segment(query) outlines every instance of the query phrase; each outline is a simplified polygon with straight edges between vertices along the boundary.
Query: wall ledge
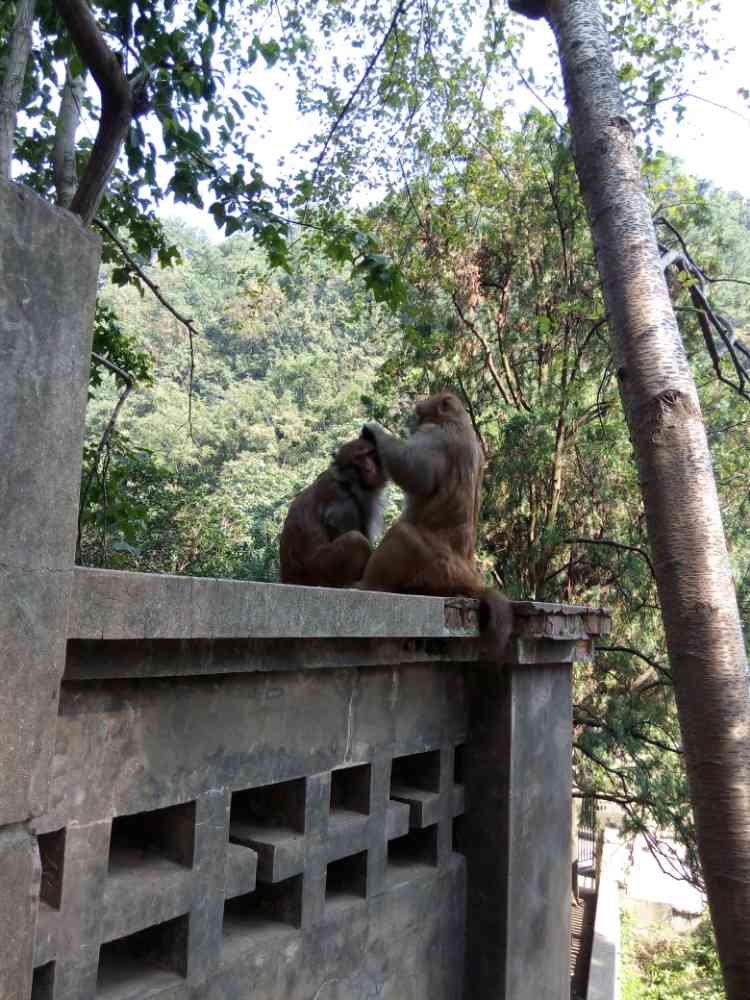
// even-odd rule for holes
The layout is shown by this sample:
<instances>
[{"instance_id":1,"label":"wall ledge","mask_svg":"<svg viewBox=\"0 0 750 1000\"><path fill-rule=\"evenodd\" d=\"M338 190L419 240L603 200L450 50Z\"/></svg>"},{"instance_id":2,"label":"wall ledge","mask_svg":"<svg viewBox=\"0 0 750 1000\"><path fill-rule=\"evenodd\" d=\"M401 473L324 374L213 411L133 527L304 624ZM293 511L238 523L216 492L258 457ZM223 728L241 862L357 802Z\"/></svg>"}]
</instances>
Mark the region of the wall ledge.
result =
<instances>
[{"instance_id":1,"label":"wall ledge","mask_svg":"<svg viewBox=\"0 0 750 1000\"><path fill-rule=\"evenodd\" d=\"M308 587L241 581L136 573L78 567L74 571L68 630L69 640L165 640L426 639L475 640L478 635L478 602L467 598L445 598ZM514 604L518 637L516 662L526 662L529 643L575 646L586 659L595 637L609 633L610 614L602 609L522 601ZM469 659L476 658L475 643L461 645Z\"/></svg>"}]
</instances>

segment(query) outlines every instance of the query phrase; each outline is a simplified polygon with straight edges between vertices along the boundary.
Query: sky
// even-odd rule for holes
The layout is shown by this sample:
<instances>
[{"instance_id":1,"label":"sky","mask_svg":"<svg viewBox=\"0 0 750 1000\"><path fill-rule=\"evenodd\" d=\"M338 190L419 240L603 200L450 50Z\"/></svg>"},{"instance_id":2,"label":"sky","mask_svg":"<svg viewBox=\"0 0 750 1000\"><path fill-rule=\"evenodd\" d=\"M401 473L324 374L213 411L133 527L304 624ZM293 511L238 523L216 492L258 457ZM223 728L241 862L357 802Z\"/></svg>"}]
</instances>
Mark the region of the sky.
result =
<instances>
[{"instance_id":1,"label":"sky","mask_svg":"<svg viewBox=\"0 0 750 1000\"><path fill-rule=\"evenodd\" d=\"M682 123L669 122L660 144L665 151L680 158L688 172L710 180L724 189L738 191L750 199L750 110L737 93L739 87L750 88L750 0L721 0L721 10L715 17L716 42L733 48L727 63L707 65L708 72L697 80L690 90L696 96L686 99L687 111ZM273 130L263 143L259 158L266 177L271 180L275 176L274 162L280 155L289 153L296 142L314 131L313 123L298 116L292 89L279 87L281 79L277 73L275 84L263 90L270 109L267 121L273 123ZM551 72L560 73L556 58L550 55L551 32L544 21L530 22L524 18L528 39L529 61L534 65L537 79ZM205 229L214 238L220 238L210 216L188 206L165 206L163 215L178 215ZM520 104L534 102L524 89ZM265 78L270 84L273 77Z\"/></svg>"},{"instance_id":2,"label":"sky","mask_svg":"<svg viewBox=\"0 0 750 1000\"><path fill-rule=\"evenodd\" d=\"M697 84L695 92L702 98L737 109L743 113L742 117L704 102L691 100L686 121L681 126L672 128L665 140L665 148L682 158L692 173L709 178L722 187L750 196L750 110L743 108L736 91L741 87L750 88L750 5L747 0L721 0L721 13L717 19L723 40L735 47L727 65L717 65L711 73Z\"/></svg>"},{"instance_id":3,"label":"sky","mask_svg":"<svg viewBox=\"0 0 750 1000\"><path fill-rule=\"evenodd\" d=\"M681 158L688 172L710 180L728 190L736 190L750 199L750 109L737 92L740 87L750 88L750 0L720 0L720 11L713 15L715 39L720 48L730 47L734 48L726 63L706 63L704 75L690 88L695 97L686 99L687 111L682 123L669 122L660 143L665 152ZM534 65L537 79L548 73L560 73L557 58L549 55L551 32L544 21L527 22L529 61Z\"/></svg>"}]
</instances>

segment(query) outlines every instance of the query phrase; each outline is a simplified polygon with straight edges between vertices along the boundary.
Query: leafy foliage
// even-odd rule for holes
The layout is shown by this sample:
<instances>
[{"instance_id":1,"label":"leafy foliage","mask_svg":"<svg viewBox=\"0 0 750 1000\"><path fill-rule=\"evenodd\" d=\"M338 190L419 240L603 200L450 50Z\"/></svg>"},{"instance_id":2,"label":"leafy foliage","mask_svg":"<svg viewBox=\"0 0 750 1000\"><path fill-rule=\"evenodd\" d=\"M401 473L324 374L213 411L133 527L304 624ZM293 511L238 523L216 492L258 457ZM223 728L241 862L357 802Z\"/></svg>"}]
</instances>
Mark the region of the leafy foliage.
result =
<instances>
[{"instance_id":1,"label":"leafy foliage","mask_svg":"<svg viewBox=\"0 0 750 1000\"><path fill-rule=\"evenodd\" d=\"M706 915L695 928L679 934L669 933L666 929L661 933L635 934L630 919L623 919L622 952L622 1000L684 1000L688 997L698 1000L725 1000L720 968L710 921Z\"/></svg>"},{"instance_id":2,"label":"leafy foliage","mask_svg":"<svg viewBox=\"0 0 750 1000\"><path fill-rule=\"evenodd\" d=\"M364 290L327 274L321 260L300 261L297 281L268 272L262 253L243 236L218 245L176 223L168 231L180 248L181 266L158 274L158 283L180 310L190 314L205 336L196 343L192 440L187 433L187 398L190 361L184 330L150 298L141 297L133 287L108 286L102 295L104 314L127 317L127 327L153 358L154 384L141 384L120 417L108 449L107 464L90 492L82 521L82 559L90 564L143 570L275 580L277 571L276 539L290 498L327 466L334 446L358 433L365 412L359 400L370 389L383 349L395 333L393 323ZM109 378L97 387L89 411L91 434L85 458L84 481L90 474L100 432L113 407L115 387Z\"/></svg>"}]
</instances>

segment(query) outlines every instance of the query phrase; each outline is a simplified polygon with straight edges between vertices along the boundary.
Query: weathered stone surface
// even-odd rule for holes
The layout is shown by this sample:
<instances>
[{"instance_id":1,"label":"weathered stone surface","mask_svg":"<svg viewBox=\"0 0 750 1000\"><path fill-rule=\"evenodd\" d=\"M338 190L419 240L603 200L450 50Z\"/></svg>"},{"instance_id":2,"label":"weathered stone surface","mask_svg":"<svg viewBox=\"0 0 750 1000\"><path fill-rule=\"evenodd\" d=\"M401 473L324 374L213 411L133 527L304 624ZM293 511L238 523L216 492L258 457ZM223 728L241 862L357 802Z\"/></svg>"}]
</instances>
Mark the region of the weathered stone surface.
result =
<instances>
[{"instance_id":1,"label":"weathered stone surface","mask_svg":"<svg viewBox=\"0 0 750 1000\"><path fill-rule=\"evenodd\" d=\"M464 598L440 598L248 582L120 572L77 567L75 571L69 628L70 639L140 640L147 639L347 639L356 638L453 639L472 638L478 635L478 602ZM528 639L584 640L609 631L610 616L606 610L529 602L514 602L518 635Z\"/></svg>"},{"instance_id":2,"label":"weathered stone surface","mask_svg":"<svg viewBox=\"0 0 750 1000\"><path fill-rule=\"evenodd\" d=\"M154 995L205 1000L209 996L265 997L364 996L375 987L383 997L461 999L463 971L464 865L450 850L452 820L457 808L452 746L465 738L467 710L462 668L415 666L369 669L328 670L315 673L226 675L221 678L63 683L51 811L36 824L40 833L66 828L60 911L45 914L37 938L36 967L54 961L52 1000L93 1000L95 995L136 1000ZM409 804L391 800L392 757L416 761L416 771L429 758L430 814L420 813L419 824L434 850L400 851L397 861L388 857L388 842L409 835ZM288 894L293 914L286 923L242 916L247 899L275 890ZM226 923L225 898L236 908ZM142 935L149 935L147 951L139 952ZM247 867L237 852L253 857ZM183 825L194 816L194 832Z\"/></svg>"},{"instance_id":3,"label":"weathered stone surface","mask_svg":"<svg viewBox=\"0 0 750 1000\"><path fill-rule=\"evenodd\" d=\"M470 741L465 748L466 778L465 850L468 870L467 959L467 996L504 1000L560 1000L569 991L570 899L571 748L572 734L570 671L566 665L510 669L498 675L476 670Z\"/></svg>"},{"instance_id":4,"label":"weathered stone surface","mask_svg":"<svg viewBox=\"0 0 750 1000\"><path fill-rule=\"evenodd\" d=\"M3 680L0 690L0 824L22 820L43 810L45 804L57 691L64 664L69 577L74 555L82 440L100 240L84 230L71 214L53 208L25 188L0 180L0 276L0 470L0 664Z\"/></svg>"},{"instance_id":5,"label":"weathered stone surface","mask_svg":"<svg viewBox=\"0 0 750 1000\"><path fill-rule=\"evenodd\" d=\"M202 579L76 568L69 629L70 638L125 639L170 638L254 638L445 637L444 599L238 581Z\"/></svg>"},{"instance_id":6,"label":"weathered stone surface","mask_svg":"<svg viewBox=\"0 0 750 1000\"><path fill-rule=\"evenodd\" d=\"M250 932L244 946L227 950L219 973L210 983L206 992L195 992L194 1000L256 1000L373 1000L462 1000L463 917L465 906L465 880L463 859L454 854L443 872L427 870L371 898L330 910L314 932L287 932L254 944Z\"/></svg>"},{"instance_id":7,"label":"weathered stone surface","mask_svg":"<svg viewBox=\"0 0 750 1000\"><path fill-rule=\"evenodd\" d=\"M63 684L50 809L39 828L43 831L66 825L74 801L76 821L87 824L103 816L137 813L195 799L207 788L250 788L394 754L414 753L446 743L460 743L465 739L467 706L462 668L413 666L398 669L344 670L289 674L225 676L218 685L212 678L169 681L113 682L104 686Z\"/></svg>"},{"instance_id":8,"label":"weathered stone surface","mask_svg":"<svg viewBox=\"0 0 750 1000\"><path fill-rule=\"evenodd\" d=\"M32 978L32 962L41 867L35 840L27 831L19 830L0 832L0 999L24 998L30 995Z\"/></svg>"}]
</instances>

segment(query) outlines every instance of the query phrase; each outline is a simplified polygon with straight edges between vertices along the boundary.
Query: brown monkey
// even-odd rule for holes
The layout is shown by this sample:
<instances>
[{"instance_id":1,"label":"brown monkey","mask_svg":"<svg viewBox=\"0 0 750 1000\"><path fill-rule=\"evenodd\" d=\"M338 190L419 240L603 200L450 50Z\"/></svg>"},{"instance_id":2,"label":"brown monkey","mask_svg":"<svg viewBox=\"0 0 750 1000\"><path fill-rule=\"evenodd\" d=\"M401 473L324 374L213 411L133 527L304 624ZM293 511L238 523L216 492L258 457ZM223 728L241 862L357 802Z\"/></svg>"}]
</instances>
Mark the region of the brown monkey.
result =
<instances>
[{"instance_id":1,"label":"brown monkey","mask_svg":"<svg viewBox=\"0 0 750 1000\"><path fill-rule=\"evenodd\" d=\"M331 466L291 502L280 537L281 579L283 583L317 586L342 587L351 585L361 578L372 551L372 541L382 525L383 490L387 481L373 442L360 437L343 445L334 454Z\"/></svg>"},{"instance_id":2,"label":"brown monkey","mask_svg":"<svg viewBox=\"0 0 750 1000\"><path fill-rule=\"evenodd\" d=\"M450 392L442 392L416 404L416 431L404 443L375 424L366 424L362 435L374 439L385 473L406 492L406 507L400 518L389 530L367 564L362 580L357 585L359 589L403 592L442 596L468 595L482 599L483 656L496 662L502 659L512 627L512 605L499 591L487 589L474 566L479 493L484 464L483 454L467 412L458 398Z\"/></svg>"}]
</instances>

